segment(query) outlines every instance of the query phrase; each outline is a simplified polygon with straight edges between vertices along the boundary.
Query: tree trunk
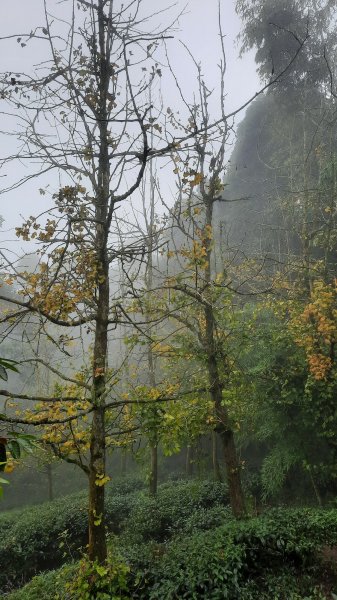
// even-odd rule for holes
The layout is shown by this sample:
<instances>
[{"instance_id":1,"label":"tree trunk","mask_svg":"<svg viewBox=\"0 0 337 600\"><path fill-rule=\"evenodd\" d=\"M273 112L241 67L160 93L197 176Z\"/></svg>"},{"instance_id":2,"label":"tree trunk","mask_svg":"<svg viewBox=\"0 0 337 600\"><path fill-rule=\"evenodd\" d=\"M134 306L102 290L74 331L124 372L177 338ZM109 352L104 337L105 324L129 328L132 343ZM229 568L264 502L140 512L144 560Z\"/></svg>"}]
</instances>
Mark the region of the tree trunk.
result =
<instances>
[{"instance_id":1,"label":"tree trunk","mask_svg":"<svg viewBox=\"0 0 337 600\"><path fill-rule=\"evenodd\" d=\"M230 502L233 513L236 518L242 518L246 516L246 511L241 481L239 460L238 462L236 449L234 441L233 431L230 428L226 430L224 428L220 433L221 442L222 441L228 486L229 490Z\"/></svg>"},{"instance_id":2,"label":"tree trunk","mask_svg":"<svg viewBox=\"0 0 337 600\"><path fill-rule=\"evenodd\" d=\"M121 475L124 477L126 475L127 469L127 454L126 449L122 449L121 452Z\"/></svg>"},{"instance_id":3,"label":"tree trunk","mask_svg":"<svg viewBox=\"0 0 337 600\"><path fill-rule=\"evenodd\" d=\"M49 463L47 463L46 467L46 471L48 483L48 500L51 501L54 499L53 486L53 478L52 465Z\"/></svg>"},{"instance_id":4,"label":"tree trunk","mask_svg":"<svg viewBox=\"0 0 337 600\"><path fill-rule=\"evenodd\" d=\"M193 474L193 447L189 444L186 449L186 458L185 467L186 475L190 478Z\"/></svg>"},{"instance_id":5,"label":"tree trunk","mask_svg":"<svg viewBox=\"0 0 337 600\"><path fill-rule=\"evenodd\" d=\"M212 460L213 468L214 480L217 481L221 482L222 480L219 463L218 457L217 440L217 434L214 430L212 433Z\"/></svg>"},{"instance_id":6,"label":"tree trunk","mask_svg":"<svg viewBox=\"0 0 337 600\"><path fill-rule=\"evenodd\" d=\"M89 536L88 555L90 561L104 562L107 556L106 536L104 518L105 514L105 486L99 483L105 476L105 404L106 376L108 348L109 304L110 299L109 280L108 236L111 218L114 207L113 201L110 197L110 170L108 136L108 118L109 62L107 54L104 7L104 0L98 0L97 16L98 20L98 44L99 92L97 116L99 135L99 156L97 178L97 195L95 205L95 259L97 299L96 304L96 319L94 339L92 401L94 409L91 429L89 473Z\"/></svg>"},{"instance_id":7,"label":"tree trunk","mask_svg":"<svg viewBox=\"0 0 337 600\"><path fill-rule=\"evenodd\" d=\"M309 465L309 473L311 484L312 484L316 499L319 507L322 507L322 499L318 488L314 478L313 475L312 470Z\"/></svg>"},{"instance_id":8,"label":"tree trunk","mask_svg":"<svg viewBox=\"0 0 337 600\"><path fill-rule=\"evenodd\" d=\"M205 294L207 302L204 306L205 327L204 338L210 394L213 402L215 415L217 423L215 430L219 435L222 443L231 508L234 516L239 519L246 516L245 504L241 481L241 469L237 454L233 433L227 409L223 404L222 394L223 390L223 382L219 367L221 362L222 368L226 373L226 357L223 353L222 348L217 347L215 311L212 296L212 271L211 267L212 247L212 238L207 233L207 228L212 228L213 216L213 200L204 194L206 199L205 240L206 259L205 274L205 281L208 286Z\"/></svg>"},{"instance_id":9,"label":"tree trunk","mask_svg":"<svg viewBox=\"0 0 337 600\"><path fill-rule=\"evenodd\" d=\"M148 255L145 274L145 283L147 292L150 294L153 286L153 261L154 243L155 221L155 182L153 170L153 162L150 160L150 209L149 222L145 212L144 215L147 228L146 234ZM149 492L151 496L156 496L157 492L158 478L158 451L159 435L158 426L155 422L155 417L153 420L153 429L149 441L151 457L150 461L150 471ZM155 357L153 351L151 341L147 348L147 356L149 375L149 382L152 388L156 387ZM146 319L148 322L148 334L151 338L152 332L151 321L152 317L151 314L146 313ZM153 406L154 416L158 416L157 406ZM151 129L151 147L154 143L153 132ZM150 89L150 103L152 106L151 93L151 86Z\"/></svg>"},{"instance_id":10,"label":"tree trunk","mask_svg":"<svg viewBox=\"0 0 337 600\"><path fill-rule=\"evenodd\" d=\"M158 478L158 449L157 445L151 445L151 466L149 486L149 491L151 496L156 496L157 492Z\"/></svg>"},{"instance_id":11,"label":"tree trunk","mask_svg":"<svg viewBox=\"0 0 337 600\"><path fill-rule=\"evenodd\" d=\"M97 485L101 476L105 474L105 437L104 410L98 409L94 411L91 434L89 476L89 543L88 550L89 560L93 561L104 562L107 556L104 514L105 508L105 485Z\"/></svg>"},{"instance_id":12,"label":"tree trunk","mask_svg":"<svg viewBox=\"0 0 337 600\"><path fill-rule=\"evenodd\" d=\"M210 394L214 405L215 415L217 422L215 430L219 435L222 443L224 458L226 469L226 475L229 491L230 502L233 514L237 518L242 518L246 516L246 512L244 498L241 481L241 470L235 445L233 431L231 427L228 412L222 401L222 386L217 361L215 340L214 339L214 316L212 306L208 305L205 307L206 335L207 365L210 388Z\"/></svg>"},{"instance_id":13,"label":"tree trunk","mask_svg":"<svg viewBox=\"0 0 337 600\"><path fill-rule=\"evenodd\" d=\"M101 270L104 274L98 285L98 304L96 324L93 366L93 377L92 402L94 407L91 427L89 473L89 541L88 552L89 560L103 563L107 556L106 538L104 520L104 514L105 486L99 483L105 475L105 400L104 395L106 384L107 346L109 303L109 289L108 262L105 255L107 250L103 248L100 264ZM96 238L100 238L99 231Z\"/></svg>"},{"instance_id":14,"label":"tree trunk","mask_svg":"<svg viewBox=\"0 0 337 600\"><path fill-rule=\"evenodd\" d=\"M233 514L237 518L242 518L246 516L246 512L244 498L241 481L241 469L237 454L234 438L233 431L230 425L227 411L222 405L218 398L215 400L216 408L216 414L218 421L216 431L219 435L221 440L223 451L224 460L226 468L226 476L228 485L230 502Z\"/></svg>"},{"instance_id":15,"label":"tree trunk","mask_svg":"<svg viewBox=\"0 0 337 600\"><path fill-rule=\"evenodd\" d=\"M200 480L202 476L202 455L203 457L202 450L202 439L199 435L196 444L196 457L195 461L197 469L197 475Z\"/></svg>"},{"instance_id":16,"label":"tree trunk","mask_svg":"<svg viewBox=\"0 0 337 600\"><path fill-rule=\"evenodd\" d=\"M210 376L210 380L211 396L213 400L215 408L215 413L217 420L217 424L215 432L219 434L221 440L223 451L224 461L226 469L226 477L228 485L230 503L233 514L236 518L245 518L246 512L244 498L241 481L241 469L237 454L234 438L233 431L230 425L227 409L222 404L222 389L217 372L217 367L213 365L209 372Z\"/></svg>"}]
</instances>

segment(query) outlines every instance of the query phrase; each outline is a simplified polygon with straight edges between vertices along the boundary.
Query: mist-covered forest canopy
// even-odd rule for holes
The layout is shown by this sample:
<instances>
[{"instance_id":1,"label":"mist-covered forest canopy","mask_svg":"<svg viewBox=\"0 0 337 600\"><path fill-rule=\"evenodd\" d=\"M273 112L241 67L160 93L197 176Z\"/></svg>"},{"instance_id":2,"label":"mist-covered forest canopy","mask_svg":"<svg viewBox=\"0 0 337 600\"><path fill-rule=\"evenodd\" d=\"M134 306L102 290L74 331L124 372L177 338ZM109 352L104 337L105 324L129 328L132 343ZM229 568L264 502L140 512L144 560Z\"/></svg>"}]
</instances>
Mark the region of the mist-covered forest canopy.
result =
<instances>
[{"instance_id":1,"label":"mist-covered forest canopy","mask_svg":"<svg viewBox=\"0 0 337 600\"><path fill-rule=\"evenodd\" d=\"M9 600L124 600L129 599L330 600L337 599L337 374L336 355L337 333L337 9L331 0L236 0L236 12L242 23L238 41L242 56L253 51L260 83L256 93L231 109L227 102L226 3L218 2L216 81L183 43L178 49L193 75L193 90L173 61L184 16L175 5L155 8L146 0L133 0L125 4L112 0L43 1L43 20L27 33L9 31L1 40L2 47L26 53L25 72L6 70L0 74L1 192L4 202L21 193L23 215L15 229L16 245L1 246L0 301L0 594Z\"/></svg>"}]
</instances>

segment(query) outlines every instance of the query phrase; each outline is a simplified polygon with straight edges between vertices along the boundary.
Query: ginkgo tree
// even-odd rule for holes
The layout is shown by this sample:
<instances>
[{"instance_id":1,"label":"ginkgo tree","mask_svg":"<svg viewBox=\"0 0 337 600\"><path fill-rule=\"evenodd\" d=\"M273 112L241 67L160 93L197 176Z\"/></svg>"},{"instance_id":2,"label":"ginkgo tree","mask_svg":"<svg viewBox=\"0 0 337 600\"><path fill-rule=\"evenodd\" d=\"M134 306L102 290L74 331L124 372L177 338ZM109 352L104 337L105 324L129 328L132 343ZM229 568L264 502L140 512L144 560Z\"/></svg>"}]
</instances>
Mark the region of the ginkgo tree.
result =
<instances>
[{"instance_id":1,"label":"ginkgo tree","mask_svg":"<svg viewBox=\"0 0 337 600\"><path fill-rule=\"evenodd\" d=\"M126 5L110 0L74 0L62 5L61 14L57 15L57 4L44 0L45 23L26 34L6 36L25 51L29 46L38 44L44 61L27 73L4 72L0 77L2 112L5 122L2 132L18 144L0 157L0 166L8 184L1 193L16 189L36 177L41 176L40 192L44 203L40 215L31 215L16 231L22 241L36 242L39 262L33 270L20 268L10 255L4 258L7 285L13 285L15 295L0 294L0 298L7 303L0 320L6 327L6 335L19 323L32 354L31 361L51 370L60 383L50 394L18 393L9 388L1 391L1 396L31 405L30 414L19 415L10 410L0 416L2 422L32 426L68 427L88 417L88 431L85 435L88 448L89 514L89 560L103 562L107 556L104 510L105 457L107 438L106 425L108 411L115 409L114 394L120 362L120 356L109 354L109 337L122 323L133 324L125 309L125 299L136 294L132 266L141 266L146 250L143 239L120 231L125 220L119 211L139 189L149 161L161 156L179 157L178 149L194 139L184 159L189 181L200 184L204 200L206 223L196 242L194 254L201 253L201 270L206 289L187 289L190 298L198 301L204 312L205 344L210 386L226 456L232 501L237 515L244 513L238 465L232 433L221 398L222 384L218 374L218 357L215 345L215 325L211 299L213 275L210 266L212 251L212 202L218 192L220 172L223 166L224 142L220 144L211 164L210 195L206 186L205 153L211 130L223 140L227 119L223 106L219 118L212 122L207 112L203 119L192 110L188 127L179 130L149 95L150 86L162 77L163 65L156 59L161 46L170 35L169 29L158 27L156 15L146 15L142 0L132 0ZM44 336L64 358L63 364L47 360L38 352L39 340ZM72 351L90 365L90 376L84 380L73 375L70 346L76 341ZM113 280L116 270L111 267L119 261L124 267L126 282L124 286ZM207 89L201 85L202 107L207 109ZM277 81L277 74L259 93ZM197 153L197 164L186 165ZM79 440L79 429L69 445Z\"/></svg>"},{"instance_id":2,"label":"ginkgo tree","mask_svg":"<svg viewBox=\"0 0 337 600\"><path fill-rule=\"evenodd\" d=\"M198 103L191 107L188 126L194 133L193 137L195 154L191 156L177 148L172 154L174 172L177 176L180 195L174 208L170 213L173 225L171 237L168 241L167 257L169 262L169 271L164 286L167 290L167 300L171 318L182 324L194 342L191 346L191 353L204 368L207 375L207 383L205 390L211 398L214 414L214 428L221 440L231 505L234 515L239 518L244 517L246 510L241 481L241 466L235 442L233 425L224 400L223 395L231 368L231 360L225 342L230 332L229 328L220 324L219 313L224 312L226 303L231 294L231 274L226 271L227 262L219 259L219 241L217 229L214 225L215 203L221 200L224 187L222 181L226 164L226 150L229 133L229 122L221 123L215 131L206 131L198 135L198 122L209 123L209 98L211 94L206 85L200 66L196 64L199 86ZM223 83L225 68L225 57L220 61L220 78Z\"/></svg>"},{"instance_id":3,"label":"ginkgo tree","mask_svg":"<svg viewBox=\"0 0 337 600\"><path fill-rule=\"evenodd\" d=\"M224 82L226 63L223 44L220 61L220 91L219 108L221 116L211 127L210 99L211 93L203 75L201 66L195 62L198 93L192 104L183 99L189 111L186 123L171 108L167 108L168 122L176 130L189 139L189 143L172 146L170 154L178 191L174 207L170 208L165 197L161 193L161 200L167 212L166 217L170 225L168 234L162 236L166 244L166 250L167 266L162 268L161 274L157 279L157 299L152 303L151 316L160 314L162 319L167 314L167 328L162 330L164 339L174 332L173 320L181 325L196 340L192 352L194 357L204 368L208 379L203 391L212 399L214 415L214 429L221 440L232 509L235 516L241 519L246 513L241 480L241 465L235 443L233 424L223 396L233 363L225 343L231 331L224 325L219 326L219 315L228 299L226 293L241 292L240 279L254 280L255 272L260 273L260 266L251 264L238 269L233 254L223 261L219 232L215 224L216 214L215 203L224 201L222 195L224 190L223 181L227 158L226 154L231 130L230 116L225 113ZM220 24L219 36L222 44L223 36ZM295 53L289 64L297 58ZM179 351L175 354L179 361Z\"/></svg>"},{"instance_id":4,"label":"ginkgo tree","mask_svg":"<svg viewBox=\"0 0 337 600\"><path fill-rule=\"evenodd\" d=\"M156 131L156 148L150 147L148 135L150 109L154 120L160 120L160 112L152 107L147 92L152 81L162 75L154 55L169 33L149 25L151 15L140 16L141 1L126 6L107 0L71 2L59 18L51 15L54 6L45 0L45 25L19 37L19 45L43 44L45 62L27 74L6 72L1 75L1 97L3 114L16 116L18 146L13 152L1 158L2 170L15 161L25 162L31 168L6 189L14 189L37 175L48 174L49 182L40 189L46 207L40 216L30 216L16 232L20 239L38 243L39 265L32 271L20 269L8 258L4 267L7 274L6 283L15 287L15 297L0 296L13 308L4 310L1 321L13 328L18 321L25 330L29 345L33 346L39 335L46 337L65 358L62 369L55 368L34 351L31 362L39 361L47 368L54 368L54 374L62 382L53 395L18 394L11 390L2 390L2 396L32 404L31 415L15 415L9 411L1 417L6 423L56 427L74 423L87 416L90 423L87 443L89 448L89 559L102 562L106 556L104 509L105 456L106 440L106 414L115 379L108 375L108 336L123 319L123 294L132 293L132 281L124 292L117 286L111 286L111 265L120 259L130 265L141 261L144 254L143 242L121 236L115 217L116 209L128 200L140 185L149 159L165 153L179 141L160 140L160 125ZM79 341L82 336L89 336L83 351L90 356L91 372L88 382L72 377L68 348L74 337ZM63 386L72 380L75 387L71 396Z\"/></svg>"}]
</instances>

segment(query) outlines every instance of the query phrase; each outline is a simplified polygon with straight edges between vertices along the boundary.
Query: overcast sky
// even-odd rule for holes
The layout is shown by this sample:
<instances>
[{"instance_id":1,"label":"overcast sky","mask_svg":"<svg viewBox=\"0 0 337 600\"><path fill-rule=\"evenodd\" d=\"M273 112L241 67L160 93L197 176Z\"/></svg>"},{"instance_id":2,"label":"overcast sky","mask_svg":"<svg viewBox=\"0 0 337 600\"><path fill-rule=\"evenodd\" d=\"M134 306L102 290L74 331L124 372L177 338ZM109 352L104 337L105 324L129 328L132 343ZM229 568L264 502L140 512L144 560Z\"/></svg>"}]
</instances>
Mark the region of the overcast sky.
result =
<instances>
[{"instance_id":1,"label":"overcast sky","mask_svg":"<svg viewBox=\"0 0 337 600\"><path fill-rule=\"evenodd\" d=\"M179 20L179 30L175 35L177 39L181 39L188 46L196 60L202 64L203 72L210 88L216 85L218 78L219 45L217 0L190 0L188 4L182 0L178 0L171 12L176 14L186 7L183 15ZM226 85L226 110L229 112L241 105L259 89L259 84L252 55L246 56L238 61L239 48L235 39L240 29L240 22L235 12L235 0L222 0L221 6L223 35L225 35L225 44L227 64ZM39 210L43 198L38 194L39 183L35 180L23 190L0 196L0 214L4 217L5 221L1 235L1 247L6 246L7 240L14 239L13 228L22 222L21 215L27 216ZM44 25L43 10L43 0L12 0L3 4L0 22L0 36L19 35ZM37 43L30 48L23 48L15 41L3 41L0 50L0 71L26 71L33 62L42 61L41 50ZM187 95L192 96L192 91L195 84L195 72L181 44L174 41L170 43L170 58L178 78ZM153 11L164 5L155 0L144 0L146 6ZM174 89L166 91L167 105L174 104ZM1 140L1 154L7 150L6 137ZM48 0L54 4L58 4L58 11L63 5L55 0ZM6 127L2 116L2 123L0 117L0 131ZM216 94L214 94L214 108L216 112ZM0 178L0 187L6 178ZM161 22L165 22L164 15Z\"/></svg>"}]
</instances>

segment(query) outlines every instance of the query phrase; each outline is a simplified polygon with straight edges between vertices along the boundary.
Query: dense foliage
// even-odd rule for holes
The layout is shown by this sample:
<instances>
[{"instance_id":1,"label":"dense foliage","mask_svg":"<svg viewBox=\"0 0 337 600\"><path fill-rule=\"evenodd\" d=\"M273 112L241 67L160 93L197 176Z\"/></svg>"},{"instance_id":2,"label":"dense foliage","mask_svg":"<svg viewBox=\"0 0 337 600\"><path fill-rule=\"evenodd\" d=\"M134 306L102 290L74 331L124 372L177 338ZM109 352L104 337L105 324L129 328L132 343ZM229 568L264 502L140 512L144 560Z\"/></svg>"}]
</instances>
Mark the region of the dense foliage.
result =
<instances>
[{"instance_id":1,"label":"dense foliage","mask_svg":"<svg viewBox=\"0 0 337 600\"><path fill-rule=\"evenodd\" d=\"M80 556L85 546L87 538L87 494L81 493L59 499L42 505L0 515L1 538L0 545L0 562L2 566L0 576L1 587L24 582L37 572L58 566L70 557L75 558ZM198 519L198 514L202 515L204 510L214 507L215 513L206 514L200 522L200 529L220 523L226 511L224 505L227 499L226 487L222 484L207 482L177 482L160 486L157 500L151 499L145 494L138 491L143 485L139 479L118 480L112 484L107 495L106 521L109 532L115 534L123 533L126 540L134 539L136 543L146 542L151 539L160 542L169 538L184 525L187 530L193 528L193 517Z\"/></svg>"},{"instance_id":2,"label":"dense foliage","mask_svg":"<svg viewBox=\"0 0 337 600\"><path fill-rule=\"evenodd\" d=\"M223 598L253 600L272 598L279 600L321 599L333 583L332 572L327 561L330 546L334 546L337 534L337 514L335 509L273 509L260 516L241 522L235 521L223 505L223 492L220 487L206 483L180 484L163 485L162 494L156 507L156 520L154 524L149 506L150 499L142 494L131 492L122 499L133 504L131 511L132 526L142 533L135 539L128 535L110 538L110 552L107 564L100 568L85 561L71 563L61 568L36 577L21 590L8 595L8 600L32 600L113 598L118 599L128 598L157 600L190 599L219 600ZM179 501L189 491L192 499L186 507ZM206 505L206 491L211 495L210 502ZM67 542L69 536L60 537ZM170 498L170 502L165 502L163 498Z\"/></svg>"}]
</instances>

